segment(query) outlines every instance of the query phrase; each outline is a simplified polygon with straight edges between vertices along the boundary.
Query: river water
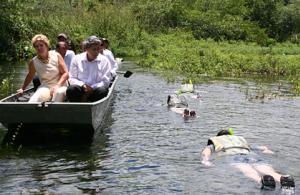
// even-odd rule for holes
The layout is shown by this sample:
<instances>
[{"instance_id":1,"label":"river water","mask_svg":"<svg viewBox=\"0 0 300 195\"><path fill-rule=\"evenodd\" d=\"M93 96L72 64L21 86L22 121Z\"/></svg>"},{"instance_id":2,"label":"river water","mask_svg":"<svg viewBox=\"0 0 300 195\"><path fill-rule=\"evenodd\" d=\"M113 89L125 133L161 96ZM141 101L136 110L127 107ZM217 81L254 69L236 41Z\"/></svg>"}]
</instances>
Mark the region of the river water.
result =
<instances>
[{"instance_id":1,"label":"river water","mask_svg":"<svg viewBox=\"0 0 300 195\"><path fill-rule=\"evenodd\" d=\"M212 157L213 166L207 167L201 164L200 152L205 146L209 137L215 135L220 129L232 127L235 134L244 136L251 145L266 145L276 154L270 155L260 155L260 159L270 164L280 173L293 175L296 182L296 190L295 194L299 194L300 174L299 164L300 160L299 150L300 134L300 98L289 95L286 89L288 85L283 82L271 82L263 84L249 80L211 80L195 86L201 98L195 99L188 97L189 107L195 109L198 117L194 119L185 120L179 115L168 110L166 106L167 95L175 92L180 86L180 82L168 83L160 76L138 68L131 63L125 62L122 67L124 70L129 69L135 72L129 79L120 78L116 87L114 102L102 132L95 134L92 144L65 144L61 142L50 144L31 144L17 148L9 148L3 147L0 151L0 194L281 194L279 183L275 191L261 191L259 185L233 168L225 158ZM22 62L12 66L1 64L1 80L14 74L12 92L20 86L25 76L26 67ZM0 127L0 135L2 139L6 131L5 127Z\"/></svg>"}]
</instances>

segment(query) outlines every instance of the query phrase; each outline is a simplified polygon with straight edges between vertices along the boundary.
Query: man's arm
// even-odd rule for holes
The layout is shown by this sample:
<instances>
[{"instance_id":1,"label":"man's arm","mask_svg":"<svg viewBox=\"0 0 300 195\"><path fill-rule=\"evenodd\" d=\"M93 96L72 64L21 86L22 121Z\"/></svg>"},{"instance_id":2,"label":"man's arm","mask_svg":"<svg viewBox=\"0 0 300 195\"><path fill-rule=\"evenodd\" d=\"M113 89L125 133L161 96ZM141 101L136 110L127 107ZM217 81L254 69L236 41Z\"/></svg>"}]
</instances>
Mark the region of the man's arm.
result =
<instances>
[{"instance_id":1,"label":"man's arm","mask_svg":"<svg viewBox=\"0 0 300 195\"><path fill-rule=\"evenodd\" d=\"M212 153L212 149L213 145L209 145L207 146L203 149L202 154L201 152L202 159L201 163L207 166L211 166L213 164L209 161Z\"/></svg>"},{"instance_id":2,"label":"man's arm","mask_svg":"<svg viewBox=\"0 0 300 195\"><path fill-rule=\"evenodd\" d=\"M270 150L267 146L259 146L255 144L253 146L252 144L250 148L252 148L250 149L256 152L261 152L265 154L274 154L274 152Z\"/></svg>"},{"instance_id":3,"label":"man's arm","mask_svg":"<svg viewBox=\"0 0 300 195\"><path fill-rule=\"evenodd\" d=\"M98 88L102 88L104 89L109 87L110 81L110 72L111 68L108 59L103 57L102 59L101 70L99 70L97 77L97 83L95 83L92 85L91 86L93 89Z\"/></svg>"},{"instance_id":4,"label":"man's arm","mask_svg":"<svg viewBox=\"0 0 300 195\"><path fill-rule=\"evenodd\" d=\"M34 65L33 61L32 59L29 63L28 68L29 66L29 69L26 77L21 88L18 90L17 91L21 96L28 85L29 85L32 80L34 76L36 71Z\"/></svg>"},{"instance_id":5,"label":"man's arm","mask_svg":"<svg viewBox=\"0 0 300 195\"><path fill-rule=\"evenodd\" d=\"M116 76L117 73L116 72L118 68L118 65L114 57L112 52L110 51L108 55L110 57L108 57L111 63L112 68L111 66L111 73L114 75L112 76Z\"/></svg>"},{"instance_id":6,"label":"man's arm","mask_svg":"<svg viewBox=\"0 0 300 195\"><path fill-rule=\"evenodd\" d=\"M257 146L257 149L261 150L262 153L269 154L274 154L274 152L270 150L267 146Z\"/></svg>"}]
</instances>

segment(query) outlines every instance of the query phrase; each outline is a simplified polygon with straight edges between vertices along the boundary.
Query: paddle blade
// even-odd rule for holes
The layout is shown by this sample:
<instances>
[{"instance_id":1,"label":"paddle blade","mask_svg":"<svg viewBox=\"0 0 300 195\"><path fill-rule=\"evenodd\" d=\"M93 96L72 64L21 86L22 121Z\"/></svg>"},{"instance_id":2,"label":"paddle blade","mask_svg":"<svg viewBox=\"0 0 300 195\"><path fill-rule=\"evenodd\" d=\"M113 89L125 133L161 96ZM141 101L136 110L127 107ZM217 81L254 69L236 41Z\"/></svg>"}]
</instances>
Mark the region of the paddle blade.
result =
<instances>
[{"instance_id":1,"label":"paddle blade","mask_svg":"<svg viewBox=\"0 0 300 195\"><path fill-rule=\"evenodd\" d=\"M125 78L129 78L133 73L130 71L126 71L124 75Z\"/></svg>"}]
</instances>

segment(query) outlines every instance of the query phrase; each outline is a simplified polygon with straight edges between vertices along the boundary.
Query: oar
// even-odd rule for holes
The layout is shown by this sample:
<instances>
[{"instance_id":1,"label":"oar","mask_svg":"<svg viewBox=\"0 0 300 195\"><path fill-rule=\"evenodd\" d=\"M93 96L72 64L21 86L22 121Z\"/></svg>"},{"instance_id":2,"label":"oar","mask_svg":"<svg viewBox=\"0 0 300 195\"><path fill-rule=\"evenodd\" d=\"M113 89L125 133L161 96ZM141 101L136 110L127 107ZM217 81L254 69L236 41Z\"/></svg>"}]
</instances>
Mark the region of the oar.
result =
<instances>
[{"instance_id":1,"label":"oar","mask_svg":"<svg viewBox=\"0 0 300 195\"><path fill-rule=\"evenodd\" d=\"M133 73L130 71L125 71L127 72L121 71L117 71L118 74L123 74L125 78L129 78Z\"/></svg>"}]
</instances>

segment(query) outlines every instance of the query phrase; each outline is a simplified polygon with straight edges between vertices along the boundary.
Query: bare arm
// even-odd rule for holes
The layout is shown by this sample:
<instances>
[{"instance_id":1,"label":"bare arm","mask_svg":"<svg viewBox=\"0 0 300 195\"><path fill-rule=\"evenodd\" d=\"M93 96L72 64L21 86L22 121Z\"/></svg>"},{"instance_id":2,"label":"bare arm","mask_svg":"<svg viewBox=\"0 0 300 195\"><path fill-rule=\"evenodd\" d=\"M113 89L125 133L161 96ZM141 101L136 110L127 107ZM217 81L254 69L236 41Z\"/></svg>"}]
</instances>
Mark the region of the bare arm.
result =
<instances>
[{"instance_id":1,"label":"bare arm","mask_svg":"<svg viewBox=\"0 0 300 195\"><path fill-rule=\"evenodd\" d=\"M23 84L21 88L18 90L17 91L21 96L28 85L29 85L32 80L34 76L36 71L33 63L33 61L32 59L29 63L28 68L29 66L29 70L27 74Z\"/></svg>"},{"instance_id":2,"label":"bare arm","mask_svg":"<svg viewBox=\"0 0 300 195\"><path fill-rule=\"evenodd\" d=\"M262 151L262 153L269 154L274 154L274 152L270 150L267 146L257 146L258 149Z\"/></svg>"},{"instance_id":3,"label":"bare arm","mask_svg":"<svg viewBox=\"0 0 300 195\"><path fill-rule=\"evenodd\" d=\"M61 74L61 77L57 84L61 86L62 85L64 84L69 77L69 75L67 67L64 61L64 60L60 54L58 54L58 67Z\"/></svg>"},{"instance_id":4,"label":"bare arm","mask_svg":"<svg viewBox=\"0 0 300 195\"><path fill-rule=\"evenodd\" d=\"M209 161L212 153L211 148L208 146L206 146L203 150L201 154L202 158L202 159L201 163L207 166L211 166L213 164Z\"/></svg>"},{"instance_id":5,"label":"bare arm","mask_svg":"<svg viewBox=\"0 0 300 195\"><path fill-rule=\"evenodd\" d=\"M58 57L58 68L61 75L61 76L57 84L50 89L50 93L53 97L53 95L57 89L58 88L64 84L69 77L68 71L65 63L63 58L62 57L59 53L57 53Z\"/></svg>"}]
</instances>

